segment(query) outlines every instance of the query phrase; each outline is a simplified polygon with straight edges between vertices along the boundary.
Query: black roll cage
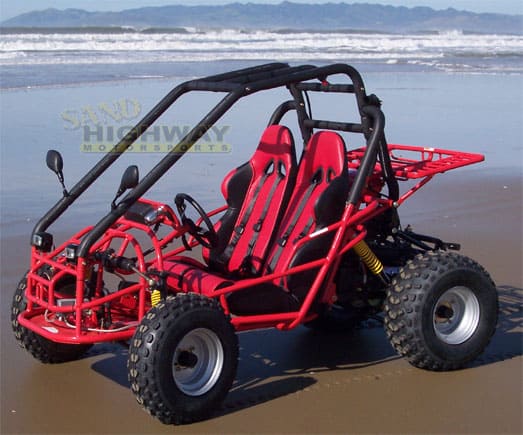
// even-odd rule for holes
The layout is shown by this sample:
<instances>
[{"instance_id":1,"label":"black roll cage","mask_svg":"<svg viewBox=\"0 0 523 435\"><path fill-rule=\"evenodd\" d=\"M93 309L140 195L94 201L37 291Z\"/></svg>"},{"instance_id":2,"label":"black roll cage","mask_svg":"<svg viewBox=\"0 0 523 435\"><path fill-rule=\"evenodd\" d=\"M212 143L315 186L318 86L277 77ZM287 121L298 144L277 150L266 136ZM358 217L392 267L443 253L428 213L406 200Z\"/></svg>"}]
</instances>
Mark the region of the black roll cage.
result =
<instances>
[{"instance_id":1,"label":"black roll cage","mask_svg":"<svg viewBox=\"0 0 523 435\"><path fill-rule=\"evenodd\" d=\"M150 111L82 178L39 220L33 230L32 236L43 232L104 172L181 96L192 91L226 92L226 96L190 131L181 140L111 211L101 219L83 239L77 251L78 257L85 257L91 247L117 219L121 216L161 178L240 98L264 90L286 86L294 98L279 105L270 119L269 124L277 124L288 110L297 111L298 122L304 142L307 142L315 128L361 133L365 136L367 144L365 153L349 194L348 203L356 205L359 201L368 176L372 173L377 160L380 161L384 179L387 184L389 199L396 200L399 195L398 183L393 173L384 132L385 117L380 108L380 100L374 95L367 95L361 76L355 68L341 63L318 67L311 65L291 66L286 63L269 63L184 82L173 89ZM355 95L361 119L359 123L339 122L311 119L306 109L305 93L309 91L318 92L351 93ZM353 84L330 84L326 78L336 74L345 74ZM316 78L320 83L308 82Z\"/></svg>"}]
</instances>

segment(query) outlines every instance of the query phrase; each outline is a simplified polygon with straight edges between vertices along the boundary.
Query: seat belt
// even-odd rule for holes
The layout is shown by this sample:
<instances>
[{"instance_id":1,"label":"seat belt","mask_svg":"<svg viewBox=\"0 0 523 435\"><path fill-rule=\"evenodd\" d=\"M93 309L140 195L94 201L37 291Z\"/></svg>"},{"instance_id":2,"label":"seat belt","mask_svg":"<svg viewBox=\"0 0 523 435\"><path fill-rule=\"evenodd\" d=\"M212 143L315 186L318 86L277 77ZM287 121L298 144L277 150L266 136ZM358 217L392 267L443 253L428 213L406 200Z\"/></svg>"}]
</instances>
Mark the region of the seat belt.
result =
<instances>
[{"instance_id":1,"label":"seat belt","mask_svg":"<svg viewBox=\"0 0 523 435\"><path fill-rule=\"evenodd\" d=\"M244 268L248 273L255 274L260 270L256 270L252 264L252 254L256 245L260 233L265 219L267 215L273 197L277 189L281 182L285 179L285 175L282 173L281 168L282 162L279 162L278 167L278 175L272 186L263 208L262 212L257 222L253 226L254 235L249 243L247 252L241 267L242 271Z\"/></svg>"},{"instance_id":2,"label":"seat belt","mask_svg":"<svg viewBox=\"0 0 523 435\"><path fill-rule=\"evenodd\" d=\"M316 172L312 178L311 183L307 190L304 194L297 209L296 210L292 220L282 237L277 241L278 245L278 249L276 253L272 259L269 265L269 269L272 273L277 264L287 242L292 232L308 201L316 187L320 184L322 178L321 169Z\"/></svg>"},{"instance_id":3,"label":"seat belt","mask_svg":"<svg viewBox=\"0 0 523 435\"><path fill-rule=\"evenodd\" d=\"M268 171L273 164L274 166L274 161L272 161L266 166L263 177L261 177L257 185L252 198L244 215L239 225L233 229L234 234L230 242L226 247L219 257L223 265L227 264L231 256L234 249L238 243L244 231L248 221L252 212L258 195L262 187L271 173L273 173Z\"/></svg>"}]
</instances>

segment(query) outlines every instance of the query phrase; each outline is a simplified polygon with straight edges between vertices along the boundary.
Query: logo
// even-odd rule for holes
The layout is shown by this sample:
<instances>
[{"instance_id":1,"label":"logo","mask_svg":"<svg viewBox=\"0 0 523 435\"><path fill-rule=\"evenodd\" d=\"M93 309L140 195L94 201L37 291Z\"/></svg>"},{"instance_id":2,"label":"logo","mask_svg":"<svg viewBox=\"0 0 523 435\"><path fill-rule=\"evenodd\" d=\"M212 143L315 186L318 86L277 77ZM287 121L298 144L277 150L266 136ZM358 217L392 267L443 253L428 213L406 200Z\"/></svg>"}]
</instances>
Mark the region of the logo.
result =
<instances>
[{"instance_id":1,"label":"logo","mask_svg":"<svg viewBox=\"0 0 523 435\"><path fill-rule=\"evenodd\" d=\"M78 131L80 135L80 151L87 153L98 153L117 152L115 146L132 130L133 126L129 121L137 122L141 113L141 105L138 100L125 98L110 102L103 102L96 105L87 105L75 110L65 110L61 115L66 130ZM188 124L170 125L160 125L154 124L142 133L131 146L125 152L146 153L189 152L202 153L230 153L232 148L225 137L230 130L230 126L224 126L214 125L206 131L198 141L192 146L179 144L194 127Z\"/></svg>"}]
</instances>

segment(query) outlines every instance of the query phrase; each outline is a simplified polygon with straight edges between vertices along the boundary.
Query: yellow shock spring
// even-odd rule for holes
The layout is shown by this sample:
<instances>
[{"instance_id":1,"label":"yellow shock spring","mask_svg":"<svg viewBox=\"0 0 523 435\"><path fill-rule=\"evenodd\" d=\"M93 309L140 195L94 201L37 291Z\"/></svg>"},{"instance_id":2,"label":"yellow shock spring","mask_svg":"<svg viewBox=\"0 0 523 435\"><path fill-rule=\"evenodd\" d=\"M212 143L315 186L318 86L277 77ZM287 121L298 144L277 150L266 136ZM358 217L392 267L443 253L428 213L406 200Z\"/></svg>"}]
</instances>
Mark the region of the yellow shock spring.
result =
<instances>
[{"instance_id":1,"label":"yellow shock spring","mask_svg":"<svg viewBox=\"0 0 523 435\"><path fill-rule=\"evenodd\" d=\"M362 240L356 244L353 248L357 254L371 271L374 275L379 275L383 272L384 268L382 263L370 249L366 242Z\"/></svg>"},{"instance_id":2,"label":"yellow shock spring","mask_svg":"<svg viewBox=\"0 0 523 435\"><path fill-rule=\"evenodd\" d=\"M161 300L161 291L156 289L151 292L151 303L153 307L157 305Z\"/></svg>"}]
</instances>

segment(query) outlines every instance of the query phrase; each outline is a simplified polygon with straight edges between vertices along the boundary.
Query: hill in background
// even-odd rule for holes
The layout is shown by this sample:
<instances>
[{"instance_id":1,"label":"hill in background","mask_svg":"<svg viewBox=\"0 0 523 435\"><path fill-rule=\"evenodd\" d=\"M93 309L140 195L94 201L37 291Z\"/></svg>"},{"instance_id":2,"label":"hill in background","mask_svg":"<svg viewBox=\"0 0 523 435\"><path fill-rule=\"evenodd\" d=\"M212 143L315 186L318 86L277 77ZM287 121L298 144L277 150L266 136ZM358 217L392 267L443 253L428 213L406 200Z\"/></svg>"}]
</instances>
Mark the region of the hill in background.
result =
<instances>
[{"instance_id":1,"label":"hill in background","mask_svg":"<svg viewBox=\"0 0 523 435\"><path fill-rule=\"evenodd\" d=\"M63 10L49 9L22 14L2 22L1 27L95 27L118 26L152 27L246 28L251 29L293 29L326 30L347 29L398 32L454 30L487 33L506 33L523 34L523 16L459 11L451 8L444 10L436 10L426 7L409 8L360 3L301 4L289 2L277 4L241 4L237 3L215 6L178 6L146 7L115 12L91 12L79 9L69 9Z\"/></svg>"}]
</instances>

